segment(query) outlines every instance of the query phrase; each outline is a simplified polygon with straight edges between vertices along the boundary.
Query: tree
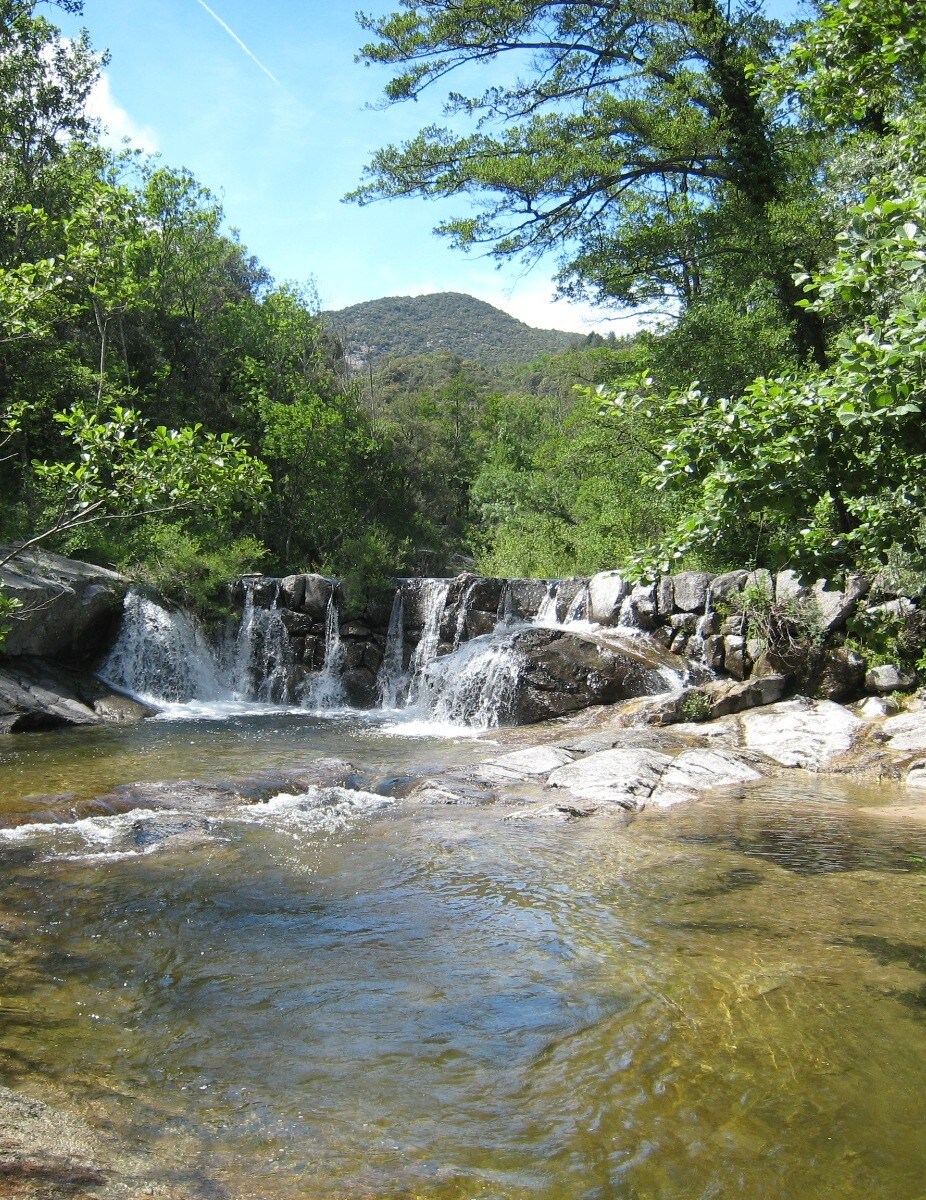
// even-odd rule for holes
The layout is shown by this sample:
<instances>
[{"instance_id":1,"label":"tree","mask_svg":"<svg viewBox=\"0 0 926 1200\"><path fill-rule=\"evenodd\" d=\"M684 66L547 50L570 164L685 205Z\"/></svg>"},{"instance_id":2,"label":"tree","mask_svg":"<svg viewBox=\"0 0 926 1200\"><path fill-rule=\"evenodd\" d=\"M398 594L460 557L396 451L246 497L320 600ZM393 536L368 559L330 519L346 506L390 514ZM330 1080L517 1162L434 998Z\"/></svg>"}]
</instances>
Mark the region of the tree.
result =
<instances>
[{"instance_id":1,"label":"tree","mask_svg":"<svg viewBox=\"0 0 926 1200\"><path fill-rule=\"evenodd\" d=\"M901 169L879 183L852 214L836 258L827 270L800 278L810 308L842 324L831 368L756 380L739 395L715 400L696 386L658 398L641 386L612 397L616 407L654 416L663 430L661 462L649 482L669 490L680 482L696 482L695 503L661 548L661 567L697 548L718 546L732 529L751 529L761 538L760 553L769 563L788 563L819 575L854 567L877 569L899 552L918 571L926 564L926 423L926 176ZM921 130L911 143L920 154Z\"/></svg>"},{"instance_id":2,"label":"tree","mask_svg":"<svg viewBox=\"0 0 926 1200\"><path fill-rule=\"evenodd\" d=\"M361 49L363 60L401 68L385 89L389 103L411 99L458 71L512 58L524 73L466 95L450 91L446 110L450 120L475 119L475 130L466 134L432 124L405 144L379 150L352 198L362 203L383 197L476 195L484 199L483 212L447 221L437 228L463 247L487 245L496 256L561 253L561 287L634 306L677 300L683 307L696 301L717 280L766 278L787 317L799 355L825 361L825 343L817 314L797 306L800 295L790 277L800 225L776 220L776 210L804 189L814 165L795 149L793 130L781 116L768 108L751 81L754 68L774 57L785 32L748 0L729 7L716 0L618 0L579 4L571 0L465 0L402 0L404 10L379 18L361 15L361 24L378 38Z\"/></svg>"}]
</instances>

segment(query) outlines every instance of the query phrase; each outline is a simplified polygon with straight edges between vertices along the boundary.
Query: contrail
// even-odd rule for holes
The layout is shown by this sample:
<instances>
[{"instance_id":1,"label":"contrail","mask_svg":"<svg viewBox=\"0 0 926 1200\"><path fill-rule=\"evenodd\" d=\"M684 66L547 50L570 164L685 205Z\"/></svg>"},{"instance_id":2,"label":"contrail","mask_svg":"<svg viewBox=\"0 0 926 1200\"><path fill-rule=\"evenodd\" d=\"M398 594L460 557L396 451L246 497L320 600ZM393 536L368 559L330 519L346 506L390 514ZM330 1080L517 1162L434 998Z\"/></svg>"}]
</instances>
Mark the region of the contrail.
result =
<instances>
[{"instance_id":1,"label":"contrail","mask_svg":"<svg viewBox=\"0 0 926 1200\"><path fill-rule=\"evenodd\" d=\"M225 21L202 0L196 1L229 35L252 60L273 82L282 87L281 83L273 74L254 54L245 43Z\"/></svg>"}]
</instances>

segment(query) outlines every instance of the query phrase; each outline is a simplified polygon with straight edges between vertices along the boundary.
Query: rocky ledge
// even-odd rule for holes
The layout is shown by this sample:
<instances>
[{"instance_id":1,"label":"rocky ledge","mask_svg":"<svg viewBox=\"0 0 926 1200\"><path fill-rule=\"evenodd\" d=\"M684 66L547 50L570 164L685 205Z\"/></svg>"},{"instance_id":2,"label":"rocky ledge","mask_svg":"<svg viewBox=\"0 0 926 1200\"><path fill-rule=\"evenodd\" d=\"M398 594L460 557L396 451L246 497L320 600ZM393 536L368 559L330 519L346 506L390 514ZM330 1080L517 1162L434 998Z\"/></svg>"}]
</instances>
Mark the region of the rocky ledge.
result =
<instances>
[{"instance_id":1,"label":"rocky ledge","mask_svg":"<svg viewBox=\"0 0 926 1200\"><path fill-rule=\"evenodd\" d=\"M562 818L635 814L646 808L663 809L716 792L779 777L794 769L850 775L856 780L889 784L910 802L906 814L926 820L926 697L913 697L903 712L891 701L870 699L850 708L832 701L797 697L704 722L679 722L663 728L650 722L663 699L632 701L595 710L529 730L505 730L497 739L503 747L472 766L451 769L415 781L407 788L406 798L427 805L502 803L513 808L507 819Z\"/></svg>"}]
</instances>

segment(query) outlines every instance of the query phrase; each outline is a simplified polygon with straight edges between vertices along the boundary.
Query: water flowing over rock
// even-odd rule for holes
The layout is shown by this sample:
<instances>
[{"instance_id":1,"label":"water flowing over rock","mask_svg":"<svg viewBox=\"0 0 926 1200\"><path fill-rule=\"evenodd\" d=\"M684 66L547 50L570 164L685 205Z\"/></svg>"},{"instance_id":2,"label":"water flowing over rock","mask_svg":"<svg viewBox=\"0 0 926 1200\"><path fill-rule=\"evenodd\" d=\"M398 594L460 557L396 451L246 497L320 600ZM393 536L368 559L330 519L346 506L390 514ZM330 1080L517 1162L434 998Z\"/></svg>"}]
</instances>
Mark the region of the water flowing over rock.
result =
<instances>
[{"instance_id":1,"label":"water flowing over rock","mask_svg":"<svg viewBox=\"0 0 926 1200\"><path fill-rule=\"evenodd\" d=\"M153 703L196 700L213 701L225 698L230 692L213 649L197 623L182 611L165 609L138 592L131 592L126 596L124 617L118 638L100 668L98 676L113 686Z\"/></svg>"}]
</instances>

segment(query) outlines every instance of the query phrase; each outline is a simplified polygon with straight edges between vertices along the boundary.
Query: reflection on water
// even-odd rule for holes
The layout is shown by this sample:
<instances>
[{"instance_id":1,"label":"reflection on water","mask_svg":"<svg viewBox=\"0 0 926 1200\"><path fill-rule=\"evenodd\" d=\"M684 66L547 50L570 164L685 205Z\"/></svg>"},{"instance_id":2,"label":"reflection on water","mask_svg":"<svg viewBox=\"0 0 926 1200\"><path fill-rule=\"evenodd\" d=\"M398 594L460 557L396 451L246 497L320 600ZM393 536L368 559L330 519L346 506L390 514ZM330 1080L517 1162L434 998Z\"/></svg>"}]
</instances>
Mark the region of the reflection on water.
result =
<instances>
[{"instance_id":1,"label":"reflection on water","mask_svg":"<svg viewBox=\"0 0 926 1200\"><path fill-rule=\"evenodd\" d=\"M422 1197L428 1200L586 1200L717 1197L911 1200L924 1194L926 1103L926 826L874 819L859 811L873 796L832 782L798 790L781 783L627 822L505 823L505 808L417 810L324 787L226 811L164 836L165 812L99 818L98 828L147 820L150 839L131 857L41 827L0 837L0 961L4 970L0 1030L2 1083L62 1088L73 1106L160 1151L190 1198ZM246 724L204 736L191 726L115 734L87 739L107 758L70 767L78 789L135 777L145 755L164 779L190 749L189 773L280 765L307 734ZM357 740L383 770L472 749L378 741L378 735L327 728L311 751L356 759ZM65 739L16 743L21 778L32 789L44 755L50 776L67 775Z\"/></svg>"}]
</instances>

